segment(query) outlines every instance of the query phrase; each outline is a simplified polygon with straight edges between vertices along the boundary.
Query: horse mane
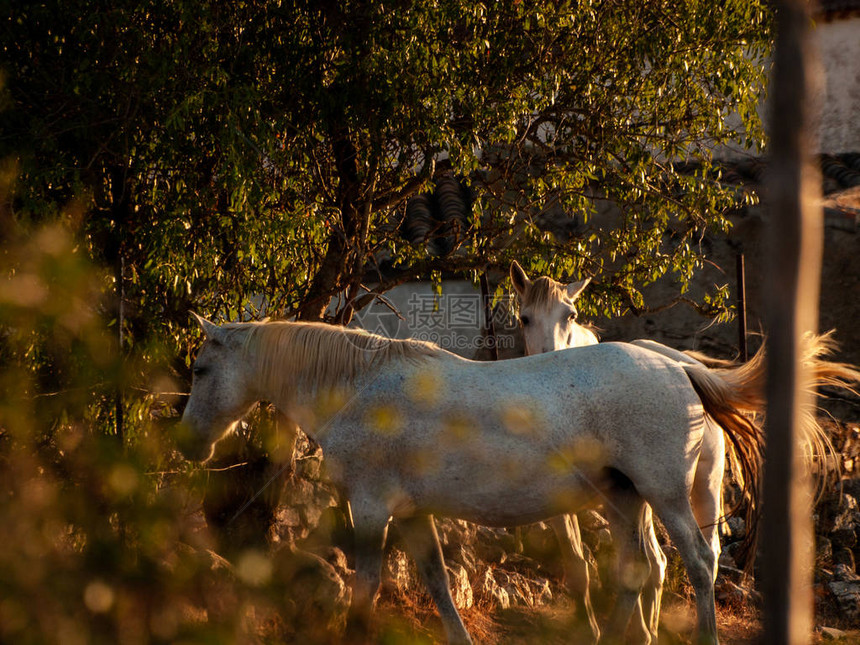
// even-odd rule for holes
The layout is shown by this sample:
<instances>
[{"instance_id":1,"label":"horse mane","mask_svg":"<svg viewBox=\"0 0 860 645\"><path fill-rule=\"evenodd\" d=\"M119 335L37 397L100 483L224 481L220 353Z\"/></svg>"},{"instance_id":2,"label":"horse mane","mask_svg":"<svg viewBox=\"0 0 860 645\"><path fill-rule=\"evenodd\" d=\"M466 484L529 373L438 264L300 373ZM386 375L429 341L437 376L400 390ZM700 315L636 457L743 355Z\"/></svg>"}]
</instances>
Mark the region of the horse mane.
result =
<instances>
[{"instance_id":1,"label":"horse mane","mask_svg":"<svg viewBox=\"0 0 860 645\"><path fill-rule=\"evenodd\" d=\"M522 297L522 306L525 307L529 306L546 307L556 300L570 301L564 286L560 283L547 276L542 276L532 280Z\"/></svg>"},{"instance_id":2,"label":"horse mane","mask_svg":"<svg viewBox=\"0 0 860 645\"><path fill-rule=\"evenodd\" d=\"M411 339L391 339L362 330L314 322L271 321L259 323L245 323L253 326L245 339L245 353L256 361L259 378L274 392L289 395L295 392L298 383L304 389L314 392L350 384L361 375L390 361L400 359L415 361L428 357L447 355L446 351L432 343Z\"/></svg>"}]
</instances>

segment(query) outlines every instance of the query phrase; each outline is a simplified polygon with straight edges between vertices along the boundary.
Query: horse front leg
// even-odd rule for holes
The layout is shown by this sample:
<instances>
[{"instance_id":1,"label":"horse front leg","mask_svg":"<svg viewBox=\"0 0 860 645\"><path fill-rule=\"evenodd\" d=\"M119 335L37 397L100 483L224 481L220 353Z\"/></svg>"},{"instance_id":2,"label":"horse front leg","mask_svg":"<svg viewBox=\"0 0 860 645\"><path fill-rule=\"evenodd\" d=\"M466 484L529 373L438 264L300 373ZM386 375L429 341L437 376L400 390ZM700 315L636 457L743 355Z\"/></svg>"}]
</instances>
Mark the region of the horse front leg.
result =
<instances>
[{"instance_id":1,"label":"horse front leg","mask_svg":"<svg viewBox=\"0 0 860 645\"><path fill-rule=\"evenodd\" d=\"M549 522L555 533L559 543L568 591L574 603L578 618L585 618L591 632L590 643L596 643L601 635L593 609L590 596L588 565L583 551L578 519L574 514L553 517Z\"/></svg>"},{"instance_id":2,"label":"horse front leg","mask_svg":"<svg viewBox=\"0 0 860 645\"><path fill-rule=\"evenodd\" d=\"M416 562L419 571L437 607L446 635L448 643L470 645L472 641L463 623L450 592L450 583L433 518L429 515L421 515L397 520L397 526L410 554Z\"/></svg>"},{"instance_id":3,"label":"horse front leg","mask_svg":"<svg viewBox=\"0 0 860 645\"><path fill-rule=\"evenodd\" d=\"M355 574L352 597L347 623L347 637L352 642L370 642L370 628L372 611L379 591L384 547L389 519L388 511L377 505L359 502L350 502L354 532L355 550Z\"/></svg>"}]
</instances>

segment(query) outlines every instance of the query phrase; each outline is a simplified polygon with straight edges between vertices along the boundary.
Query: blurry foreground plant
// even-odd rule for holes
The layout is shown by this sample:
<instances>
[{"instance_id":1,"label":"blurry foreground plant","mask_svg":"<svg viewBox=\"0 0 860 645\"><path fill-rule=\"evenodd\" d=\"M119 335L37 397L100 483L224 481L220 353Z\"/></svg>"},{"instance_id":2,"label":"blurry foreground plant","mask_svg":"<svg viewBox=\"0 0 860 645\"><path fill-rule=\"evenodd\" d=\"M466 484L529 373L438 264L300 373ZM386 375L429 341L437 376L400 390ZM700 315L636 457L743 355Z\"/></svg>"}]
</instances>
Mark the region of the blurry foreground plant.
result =
<instances>
[{"instance_id":1,"label":"blurry foreground plant","mask_svg":"<svg viewBox=\"0 0 860 645\"><path fill-rule=\"evenodd\" d=\"M278 639L293 637L306 642L327 642L334 637L326 628L347 600L343 586L332 583L324 562L286 547L274 553L261 549L241 551L232 565L213 553L199 506L207 476L203 469L188 470L172 459L170 446L155 423L145 419L125 445L110 432L112 403L122 383L125 369L99 296L108 277L88 261L77 245L72 216L28 230L15 230L0 252L0 484L0 545L0 642L51 643L237 642L265 632ZM318 610L311 614L306 601Z\"/></svg>"}]
</instances>

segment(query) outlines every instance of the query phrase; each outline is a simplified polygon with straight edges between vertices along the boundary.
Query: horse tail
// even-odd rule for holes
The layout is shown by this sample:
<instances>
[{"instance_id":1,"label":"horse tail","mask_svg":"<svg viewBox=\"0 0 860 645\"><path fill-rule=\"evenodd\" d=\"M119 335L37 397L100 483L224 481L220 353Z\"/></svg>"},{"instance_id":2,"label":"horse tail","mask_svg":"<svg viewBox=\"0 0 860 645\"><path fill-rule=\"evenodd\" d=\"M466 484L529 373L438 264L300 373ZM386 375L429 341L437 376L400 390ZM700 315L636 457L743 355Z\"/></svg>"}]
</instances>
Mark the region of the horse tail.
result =
<instances>
[{"instance_id":1,"label":"horse tail","mask_svg":"<svg viewBox=\"0 0 860 645\"><path fill-rule=\"evenodd\" d=\"M717 376L714 371L697 365L684 365L685 370L702 402L706 412L723 430L726 440L728 462L734 476L741 489L741 498L745 505L746 533L737 555L738 564L745 570L751 570L754 559L758 528L764 444L764 434L751 415L743 413L755 399L754 395ZM738 382L753 386L756 375L751 370L750 374L739 375Z\"/></svg>"},{"instance_id":2,"label":"horse tail","mask_svg":"<svg viewBox=\"0 0 860 645\"><path fill-rule=\"evenodd\" d=\"M815 395L820 387L830 387L846 390L858 396L856 384L860 383L860 371L848 364L827 360L837 347L832 330L823 334L807 333L802 337L800 347L800 360L804 367L801 387L809 396L802 411L800 430L807 461L816 476L818 497L822 494L827 480L826 457L835 452L828 435L817 421L818 406L815 401ZM766 354L764 345L748 362L733 367L708 370L727 384L730 389L729 404L741 411L763 416L765 409ZM838 460L833 462L838 472Z\"/></svg>"},{"instance_id":3,"label":"horse tail","mask_svg":"<svg viewBox=\"0 0 860 645\"><path fill-rule=\"evenodd\" d=\"M748 362L732 367L705 368L695 365L683 365L708 414L722 426L727 440L729 463L742 489L743 498L747 501L746 521L748 529L741 550L747 568L753 562L764 448L764 436L756 417L761 418L765 410L766 352L764 345ZM803 336L800 348L804 379L803 390L813 395L820 386L837 387L858 394L852 385L860 382L860 373L849 364L825 360L837 348L831 331L824 334L807 334ZM835 452L828 436L817 420L815 399L811 397L802 412L801 435L808 462L812 468L817 482L817 498L825 491L827 480L826 456ZM839 469L838 460L834 460L837 477Z\"/></svg>"},{"instance_id":4,"label":"horse tail","mask_svg":"<svg viewBox=\"0 0 860 645\"><path fill-rule=\"evenodd\" d=\"M811 367L811 382L807 385L807 389L812 392L817 388L824 386L834 387L847 390L856 395L860 395L852 385L860 384L860 371L850 364L825 360L826 357L834 353L838 346L833 337L834 329L822 334L805 334L801 348L803 362Z\"/></svg>"},{"instance_id":5,"label":"horse tail","mask_svg":"<svg viewBox=\"0 0 860 645\"><path fill-rule=\"evenodd\" d=\"M816 413L818 409L814 397L819 388L828 387L846 390L856 396L860 395L855 385L860 384L860 372L854 366L844 363L826 360L837 348L837 344L833 337L833 329L823 334L806 334L803 338L801 349L801 359L807 368L804 372L804 390L811 395L802 411L803 418L801 424L808 463L812 464L817 484L816 501L818 501L826 489L828 475L832 474L838 480L841 476L841 466L839 458L831 460L833 470L828 474L828 455L835 455L836 451L832 444L828 435L818 422Z\"/></svg>"},{"instance_id":6,"label":"horse tail","mask_svg":"<svg viewBox=\"0 0 860 645\"><path fill-rule=\"evenodd\" d=\"M740 364L733 360L716 358L695 350L683 350L683 354L711 369L720 368L734 368Z\"/></svg>"}]
</instances>

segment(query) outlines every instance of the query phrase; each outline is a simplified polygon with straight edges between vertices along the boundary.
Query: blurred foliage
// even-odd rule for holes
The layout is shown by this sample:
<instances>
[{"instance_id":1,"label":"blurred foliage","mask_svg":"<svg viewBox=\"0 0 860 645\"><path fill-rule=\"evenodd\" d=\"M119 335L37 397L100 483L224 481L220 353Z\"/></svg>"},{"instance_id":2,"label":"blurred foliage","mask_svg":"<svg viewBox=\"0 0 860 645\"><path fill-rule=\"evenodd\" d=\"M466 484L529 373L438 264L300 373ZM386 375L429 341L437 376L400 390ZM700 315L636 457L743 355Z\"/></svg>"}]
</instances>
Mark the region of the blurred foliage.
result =
<instances>
[{"instance_id":1,"label":"blurred foliage","mask_svg":"<svg viewBox=\"0 0 860 645\"><path fill-rule=\"evenodd\" d=\"M164 436L160 407L139 402L126 406L129 412L144 406L147 413L133 418L135 433L124 443L110 431L114 407L125 380L117 344L99 313L106 273L91 263L72 226L55 222L19 229L2 250L0 294L0 502L0 641L22 643L138 643L335 642L348 597L344 587L331 574L332 568L317 557L288 548L268 549L263 534L237 544L229 563L212 550L224 546L207 529L199 501L219 472L186 465L174 456ZM261 482L245 478L257 491ZM278 485L266 495L277 497Z\"/></svg>"},{"instance_id":2,"label":"blurred foliage","mask_svg":"<svg viewBox=\"0 0 860 645\"><path fill-rule=\"evenodd\" d=\"M93 267L66 224L53 223L16 230L3 249L0 289L0 319L2 326L0 369L0 476L2 483L0 537L5 546L0 553L0 638L5 642L35 643L142 642L157 634L166 641L179 635L180 625L177 600L195 583L195 564L190 558L178 565L175 576L167 575L178 540L195 545L201 539L189 530L187 503L182 500L182 489L160 490L159 478L148 475L145 469L164 461L155 443L141 438L133 451L124 451L116 438L102 431L118 379L118 354L115 340L108 336L96 305L103 290L103 273Z\"/></svg>"},{"instance_id":3,"label":"blurred foliage","mask_svg":"<svg viewBox=\"0 0 860 645\"><path fill-rule=\"evenodd\" d=\"M259 313L320 318L331 296L369 280L387 288L413 278L506 268L515 256L531 274L597 277L585 311L613 314L646 306L638 289L665 274L676 274L681 289L701 261L698 242L710 230L724 230L737 196L713 179L711 153L714 145L760 146L763 138L755 111L763 86L771 23L765 3L729 0L716 11L712 2L565 2L534 0L491 4L456 0L404 2L119 0L5 1L0 16L0 469L4 493L0 501L0 640L7 642L233 642L241 629L243 611L224 612L225 620L194 621L192 609L205 607L220 585L283 599L284 588L249 583L205 555L209 540L197 524L201 477L174 460L163 435L178 410L199 333L189 322L189 308L225 320ZM407 200L451 172L467 178L475 197L472 224L456 252L433 258L401 241L397 228ZM542 214L556 205L585 223L574 238L556 239L536 226ZM595 217L595 196L614 203L621 214L609 224ZM714 313L725 310L725 291L704 303ZM669 159L695 160L697 171L684 174ZM725 119L739 114L736 129Z\"/></svg>"}]
</instances>

